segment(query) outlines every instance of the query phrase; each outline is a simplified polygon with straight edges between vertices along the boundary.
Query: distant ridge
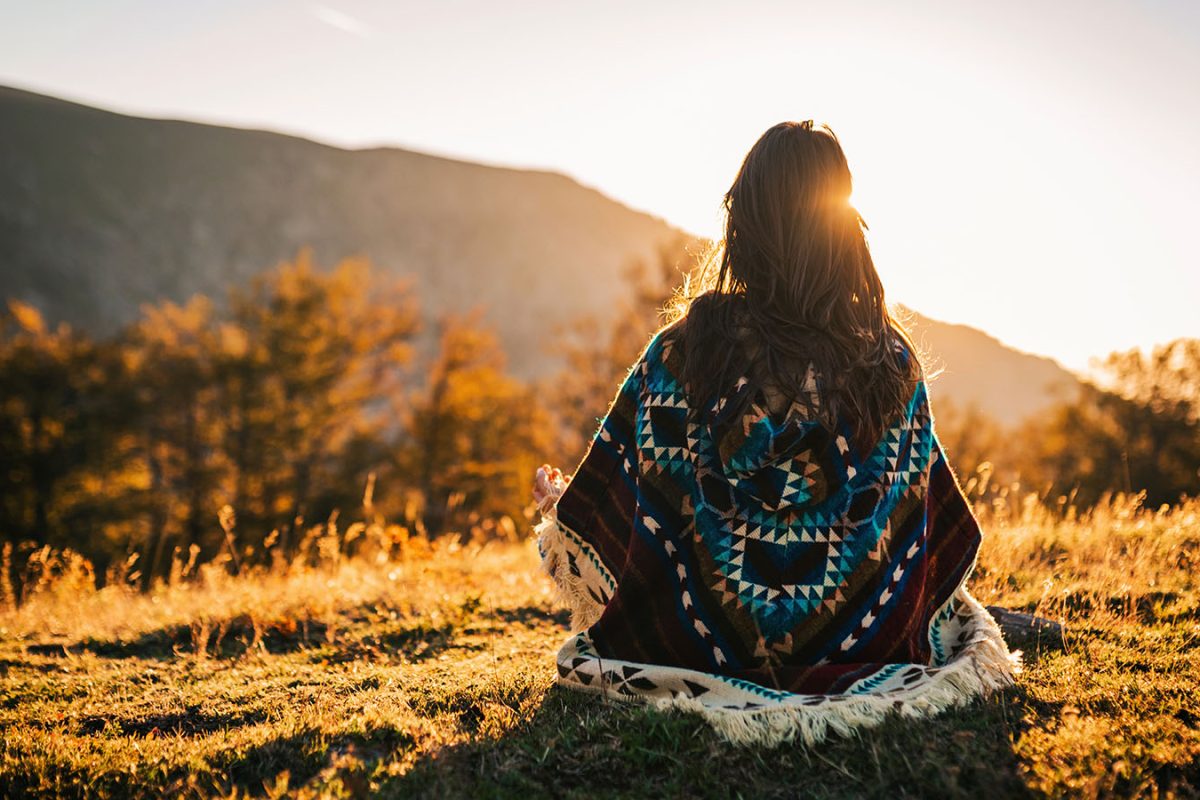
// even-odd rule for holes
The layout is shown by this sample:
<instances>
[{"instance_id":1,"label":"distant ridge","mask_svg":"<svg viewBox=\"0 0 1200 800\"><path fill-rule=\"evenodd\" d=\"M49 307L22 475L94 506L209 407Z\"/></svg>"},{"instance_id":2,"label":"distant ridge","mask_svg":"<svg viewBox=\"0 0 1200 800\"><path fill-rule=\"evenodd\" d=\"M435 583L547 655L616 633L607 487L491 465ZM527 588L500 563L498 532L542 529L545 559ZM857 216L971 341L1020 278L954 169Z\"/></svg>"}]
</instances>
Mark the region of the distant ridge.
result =
<instances>
[{"instance_id":1,"label":"distant ridge","mask_svg":"<svg viewBox=\"0 0 1200 800\"><path fill-rule=\"evenodd\" d=\"M181 301L198 292L221 298L227 288L311 246L318 263L328 266L345 256L365 255L384 271L413 276L425 317L483 304L500 335L514 372L523 377L543 376L560 366L546 354L545 342L555 325L589 313L604 319L628 290L622 271L633 258L654 259L658 248L684 234L660 219L628 208L560 174L481 165L394 148L347 150L280 133L127 116L16 89L0 87L0 298L19 298L40 307L49 317L104 334L137 317L141 304L166 299ZM1072 391L1078 380L1049 359L1016 352L978 330L913 315L913 330L945 371L931 385L932 394L965 406L973 404L1003 422L1013 423Z\"/></svg>"},{"instance_id":2,"label":"distant ridge","mask_svg":"<svg viewBox=\"0 0 1200 800\"><path fill-rule=\"evenodd\" d=\"M1045 409L1056 400L1073 400L1080 384L1080 379L1050 358L1021 352L1005 345L990 335L969 326L936 321L904 307L906 324L919 349L926 351L926 369L932 376L929 385L935 416L939 397L947 397L957 406L964 409L974 406L1003 424L1012 425Z\"/></svg>"},{"instance_id":3,"label":"distant ridge","mask_svg":"<svg viewBox=\"0 0 1200 800\"><path fill-rule=\"evenodd\" d=\"M516 373L544 373L542 343L553 324L579 313L603 314L626 288L620 274L631 258L653 258L658 246L681 234L662 220L630 209L560 174L480 165L393 148L350 151L283 134L122 115L11 88L0 88L0 295L31 301L54 319L104 333L136 317L141 303L184 298L198 292L220 297L228 287L311 246L318 263L330 265L344 256L365 255L384 271L413 275L425 314L483 304L500 333Z\"/></svg>"}]
</instances>

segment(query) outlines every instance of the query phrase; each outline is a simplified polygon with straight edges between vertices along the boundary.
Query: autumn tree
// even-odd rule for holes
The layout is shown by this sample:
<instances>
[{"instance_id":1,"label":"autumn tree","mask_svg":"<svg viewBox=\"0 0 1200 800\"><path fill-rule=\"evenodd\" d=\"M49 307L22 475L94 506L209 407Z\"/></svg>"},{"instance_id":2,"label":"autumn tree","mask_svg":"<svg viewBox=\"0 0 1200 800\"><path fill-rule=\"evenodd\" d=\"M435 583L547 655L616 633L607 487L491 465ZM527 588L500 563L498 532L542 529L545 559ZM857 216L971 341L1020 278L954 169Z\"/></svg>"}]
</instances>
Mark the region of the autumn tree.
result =
<instances>
[{"instance_id":1,"label":"autumn tree","mask_svg":"<svg viewBox=\"0 0 1200 800\"><path fill-rule=\"evenodd\" d=\"M1102 386L1086 385L1077 400L1060 405L1046 420L1029 426L1022 437L1036 446L1037 467L1064 493L1076 490L1080 505L1092 504L1108 491L1145 491L1148 506L1177 502L1182 495L1194 496L1200 493L1200 340L1183 339L1153 348L1148 354L1138 350L1112 354L1100 364Z\"/></svg>"},{"instance_id":2,"label":"autumn tree","mask_svg":"<svg viewBox=\"0 0 1200 800\"><path fill-rule=\"evenodd\" d=\"M356 490L360 494L367 475L345 475L343 457L350 442L365 435L384 435L396 426L386 417L387 399L399 391L420 319L407 282L378 277L364 260L345 260L328 272L317 271L306 251L293 262L284 264L256 279L249 289L232 293L230 322L219 330L219 377L226 423L226 448L231 464L231 503L240 519L259 529L291 531L297 521L351 501Z\"/></svg>"},{"instance_id":3,"label":"autumn tree","mask_svg":"<svg viewBox=\"0 0 1200 800\"><path fill-rule=\"evenodd\" d=\"M134 401L129 410L135 420L145 478L139 507L146 523L145 557L141 569L147 582L164 567L164 559L174 546L200 545L211 553L217 548L216 511L222 504L228 465L222 446L225 418L216 378L218 337L213 305L207 298L197 296L182 306L171 302L143 308L143 317L127 331L124 340L126 359L131 368Z\"/></svg>"},{"instance_id":4,"label":"autumn tree","mask_svg":"<svg viewBox=\"0 0 1200 800\"><path fill-rule=\"evenodd\" d=\"M530 482L536 467L550 452L550 422L537 391L505 374L505 357L494 332L481 324L481 315L477 312L464 316L446 316L439 324L439 347L427 372L427 383L413 398L402 457L404 470L424 498L424 525L435 536L462 522L457 512L520 519L528 500Z\"/></svg>"},{"instance_id":5,"label":"autumn tree","mask_svg":"<svg viewBox=\"0 0 1200 800\"><path fill-rule=\"evenodd\" d=\"M118 349L95 342L64 324L51 329L36 308L12 301L0 316L0 538L71 546L102 560L105 541L125 535L117 524L132 491L128 467L127 412L129 384Z\"/></svg>"}]
</instances>

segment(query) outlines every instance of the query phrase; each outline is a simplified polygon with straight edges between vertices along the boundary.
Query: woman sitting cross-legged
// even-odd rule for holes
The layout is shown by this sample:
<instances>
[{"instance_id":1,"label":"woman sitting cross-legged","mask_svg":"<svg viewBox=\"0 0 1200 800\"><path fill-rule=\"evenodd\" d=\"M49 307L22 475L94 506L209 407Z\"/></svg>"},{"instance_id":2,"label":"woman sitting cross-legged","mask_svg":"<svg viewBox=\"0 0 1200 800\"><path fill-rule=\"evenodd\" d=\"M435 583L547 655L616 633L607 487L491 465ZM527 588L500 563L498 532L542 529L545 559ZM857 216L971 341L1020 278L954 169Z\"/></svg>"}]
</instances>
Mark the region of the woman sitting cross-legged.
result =
<instances>
[{"instance_id":1,"label":"woman sitting cross-legged","mask_svg":"<svg viewBox=\"0 0 1200 800\"><path fill-rule=\"evenodd\" d=\"M624 380L583 460L569 481L557 469L541 468L534 490L543 518L536 530L543 563L572 609L575 630L557 655L559 681L570 687L697 712L733 742L772 744L797 738L806 742L878 723L889 713L924 717L1011 683L1017 665L993 620L965 588L980 542L980 529L939 446L920 360L909 338L888 311L858 213L850 204L851 175L840 145L830 129L792 121L770 128L751 149L725 199L726 235L681 317L655 334Z\"/></svg>"}]
</instances>

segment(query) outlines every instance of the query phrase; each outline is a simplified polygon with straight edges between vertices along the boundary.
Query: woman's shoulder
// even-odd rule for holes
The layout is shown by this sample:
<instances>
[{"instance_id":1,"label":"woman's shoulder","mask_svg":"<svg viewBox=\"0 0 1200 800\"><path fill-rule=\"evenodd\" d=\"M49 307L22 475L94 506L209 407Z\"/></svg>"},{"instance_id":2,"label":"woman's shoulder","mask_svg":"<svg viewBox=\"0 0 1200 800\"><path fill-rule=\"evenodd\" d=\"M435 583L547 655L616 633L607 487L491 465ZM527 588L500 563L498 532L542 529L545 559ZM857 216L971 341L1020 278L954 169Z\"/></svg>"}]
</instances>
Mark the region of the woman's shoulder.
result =
<instances>
[{"instance_id":1,"label":"woman's shoulder","mask_svg":"<svg viewBox=\"0 0 1200 800\"><path fill-rule=\"evenodd\" d=\"M660 327L654 335L654 339L664 345L673 345L681 340L686 331L687 315L682 315L673 319Z\"/></svg>"},{"instance_id":2,"label":"woman's shoulder","mask_svg":"<svg viewBox=\"0 0 1200 800\"><path fill-rule=\"evenodd\" d=\"M643 350L642 359L664 360L674 348L681 342L685 330L686 316L672 320L661 326L652 333Z\"/></svg>"},{"instance_id":3,"label":"woman's shoulder","mask_svg":"<svg viewBox=\"0 0 1200 800\"><path fill-rule=\"evenodd\" d=\"M622 386L622 393L635 392L638 386L653 374L660 372L665 368L668 361L673 358L673 351L678 340L681 320L676 320L662 326L651 333L637 357L628 368Z\"/></svg>"},{"instance_id":4,"label":"woman's shoulder","mask_svg":"<svg viewBox=\"0 0 1200 800\"><path fill-rule=\"evenodd\" d=\"M910 371L914 377L923 378L923 367L921 357L917 347L907 332L900 326L894 324L889 326L888 336L891 348L898 358L902 366Z\"/></svg>"}]
</instances>

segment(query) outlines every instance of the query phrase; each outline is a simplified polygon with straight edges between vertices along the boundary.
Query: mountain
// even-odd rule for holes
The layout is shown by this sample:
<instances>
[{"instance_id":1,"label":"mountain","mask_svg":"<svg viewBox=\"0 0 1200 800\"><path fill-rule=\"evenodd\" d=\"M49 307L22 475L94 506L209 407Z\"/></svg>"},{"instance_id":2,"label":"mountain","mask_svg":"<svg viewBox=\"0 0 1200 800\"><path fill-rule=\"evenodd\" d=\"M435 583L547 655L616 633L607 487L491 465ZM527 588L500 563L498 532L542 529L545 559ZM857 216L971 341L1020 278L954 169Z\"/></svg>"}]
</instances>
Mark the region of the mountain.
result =
<instances>
[{"instance_id":1,"label":"mountain","mask_svg":"<svg viewBox=\"0 0 1200 800\"><path fill-rule=\"evenodd\" d=\"M542 342L549 328L579 313L604 313L626 288L621 272L632 258L654 258L660 245L681 234L661 220L630 209L560 174L485 166L392 148L349 151L278 133L131 117L9 88L0 88L0 297L20 298L40 308L51 320L65 320L95 332L107 332L136 317L140 304L202 293L220 297L226 289L310 246L317 263L329 265L346 256L367 255L381 270L412 275L424 311L464 310L478 303L487 307L518 374L544 374Z\"/></svg>"},{"instance_id":2,"label":"mountain","mask_svg":"<svg viewBox=\"0 0 1200 800\"><path fill-rule=\"evenodd\" d=\"M197 292L222 297L226 289L310 246L318 263L329 265L346 256L366 255L382 270L411 276L426 315L484 305L504 344L516 375L542 376L558 367L541 344L552 327L582 314L606 315L629 289L622 272L631 259L654 259L660 247L684 235L661 220L628 208L560 174L486 166L393 148L346 150L287 135L186 122L132 117L0 86L0 298L20 298L38 307L52 320L63 320L97 333L107 333L136 317L141 304L166 299L180 301ZM930 390L1010 423L1045 406L1056 392L1069 391L1077 379L1050 360L1016 352L978 330L913 316L911 325L944 370Z\"/></svg>"},{"instance_id":3,"label":"mountain","mask_svg":"<svg viewBox=\"0 0 1200 800\"><path fill-rule=\"evenodd\" d=\"M991 336L973 327L934 320L901 306L901 317L919 350L925 354L925 364L935 416L938 408L938 398L945 397L961 408L976 407L1003 424L1011 425L1045 409L1056 400L1073 399L1080 385L1079 378L1049 358L1026 353L1010 348Z\"/></svg>"}]
</instances>

